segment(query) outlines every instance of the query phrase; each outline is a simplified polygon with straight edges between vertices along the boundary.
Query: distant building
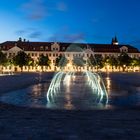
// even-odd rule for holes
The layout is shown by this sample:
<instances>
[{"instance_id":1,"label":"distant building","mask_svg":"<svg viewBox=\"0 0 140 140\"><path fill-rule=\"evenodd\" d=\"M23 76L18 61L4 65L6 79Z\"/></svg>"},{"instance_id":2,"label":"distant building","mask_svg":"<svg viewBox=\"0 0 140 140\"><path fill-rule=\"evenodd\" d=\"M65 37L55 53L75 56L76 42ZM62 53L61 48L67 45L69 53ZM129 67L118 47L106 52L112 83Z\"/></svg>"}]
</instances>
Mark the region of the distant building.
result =
<instances>
[{"instance_id":1,"label":"distant building","mask_svg":"<svg viewBox=\"0 0 140 140\"><path fill-rule=\"evenodd\" d=\"M111 44L94 44L74 43L70 43L52 42L34 42L26 41L24 38L23 42L21 38L17 41L7 41L0 44L0 50L1 50L6 54L8 58L11 58L16 55L19 51L23 51L31 57L36 61L41 54L48 55L53 65L53 63L55 63L56 58L61 54L66 56L68 58L66 59L72 60L74 56L81 56L85 58L90 57L90 55L94 54L98 54L103 56L104 57L110 56L114 56L116 57L120 55L120 53L125 52L131 57L133 57L140 58L140 53L138 49L130 45L125 45L127 44L121 45L118 41L116 36L114 39L113 37ZM79 52L74 50L72 51L66 51L67 49L70 45L73 45L81 47L84 51L84 52L79 51Z\"/></svg>"}]
</instances>

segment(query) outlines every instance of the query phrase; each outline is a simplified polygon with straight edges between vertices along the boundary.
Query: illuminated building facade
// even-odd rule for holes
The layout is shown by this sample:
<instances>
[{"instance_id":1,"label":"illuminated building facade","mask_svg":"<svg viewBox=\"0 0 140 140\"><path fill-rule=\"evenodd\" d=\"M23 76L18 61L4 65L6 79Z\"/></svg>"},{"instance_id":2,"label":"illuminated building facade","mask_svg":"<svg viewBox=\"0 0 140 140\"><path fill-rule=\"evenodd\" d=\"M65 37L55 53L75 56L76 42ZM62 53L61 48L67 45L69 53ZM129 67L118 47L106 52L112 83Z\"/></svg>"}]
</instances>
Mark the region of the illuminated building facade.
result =
<instances>
[{"instance_id":1,"label":"illuminated building facade","mask_svg":"<svg viewBox=\"0 0 140 140\"><path fill-rule=\"evenodd\" d=\"M44 55L48 55L48 56L51 61L51 65L54 65L56 58L60 55L65 55L68 60L72 60L75 56L83 57L85 59L89 57L94 53L95 54L103 55L102 56L103 58L109 56L113 56L117 57L121 54L119 53L125 52L131 57L140 58L140 53L138 49L130 45L120 45L116 37L114 38L113 38L111 43L109 44L93 44L75 43L70 43L52 42L32 42L20 39L17 41L7 41L0 44L0 49L6 54L8 58L11 58L16 55L19 51L23 51L36 61L37 61L39 57L42 53ZM84 50L84 54L83 52L79 52L74 50L69 52L67 49L70 45L73 45L81 47Z\"/></svg>"}]
</instances>

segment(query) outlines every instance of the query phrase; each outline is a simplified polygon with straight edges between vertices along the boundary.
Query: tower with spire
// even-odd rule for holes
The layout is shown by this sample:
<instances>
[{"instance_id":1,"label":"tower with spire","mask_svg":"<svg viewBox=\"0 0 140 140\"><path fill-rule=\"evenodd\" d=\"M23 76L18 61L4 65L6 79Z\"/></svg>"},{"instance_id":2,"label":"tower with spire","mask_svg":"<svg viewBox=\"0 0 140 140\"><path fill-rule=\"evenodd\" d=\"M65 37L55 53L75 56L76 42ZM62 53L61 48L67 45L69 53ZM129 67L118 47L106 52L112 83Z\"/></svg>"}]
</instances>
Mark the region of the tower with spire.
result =
<instances>
[{"instance_id":1,"label":"tower with spire","mask_svg":"<svg viewBox=\"0 0 140 140\"><path fill-rule=\"evenodd\" d=\"M117 38L116 35L113 39L112 37L112 45L119 45L119 43Z\"/></svg>"}]
</instances>

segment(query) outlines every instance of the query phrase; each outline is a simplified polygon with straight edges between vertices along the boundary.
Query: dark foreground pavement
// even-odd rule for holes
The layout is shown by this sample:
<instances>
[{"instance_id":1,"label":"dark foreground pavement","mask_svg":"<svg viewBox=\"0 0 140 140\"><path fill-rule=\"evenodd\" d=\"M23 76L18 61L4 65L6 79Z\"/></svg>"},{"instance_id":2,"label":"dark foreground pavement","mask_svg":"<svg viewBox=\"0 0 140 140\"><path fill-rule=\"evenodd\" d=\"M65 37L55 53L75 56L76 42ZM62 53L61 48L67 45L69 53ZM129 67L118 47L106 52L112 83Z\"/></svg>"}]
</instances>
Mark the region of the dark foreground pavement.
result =
<instances>
[{"instance_id":1,"label":"dark foreground pavement","mask_svg":"<svg viewBox=\"0 0 140 140\"><path fill-rule=\"evenodd\" d=\"M140 110L136 109L130 110L117 110L83 111L68 111L56 110L38 109L34 109L21 107L17 107L9 105L1 104L0 107L0 140L96 140L94 139L101 140L111 140L109 139L118 140L130 140L135 139L140 140Z\"/></svg>"}]
</instances>

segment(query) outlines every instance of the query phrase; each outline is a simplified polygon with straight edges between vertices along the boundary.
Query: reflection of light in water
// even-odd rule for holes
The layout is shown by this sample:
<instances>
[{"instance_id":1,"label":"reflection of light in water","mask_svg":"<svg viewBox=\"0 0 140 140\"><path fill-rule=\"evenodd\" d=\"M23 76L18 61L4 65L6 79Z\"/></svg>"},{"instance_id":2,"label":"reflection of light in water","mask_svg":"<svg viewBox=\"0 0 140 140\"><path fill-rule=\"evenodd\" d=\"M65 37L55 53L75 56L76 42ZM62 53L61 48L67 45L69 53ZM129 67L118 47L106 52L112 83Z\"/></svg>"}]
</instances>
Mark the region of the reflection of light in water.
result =
<instances>
[{"instance_id":1,"label":"reflection of light in water","mask_svg":"<svg viewBox=\"0 0 140 140\"><path fill-rule=\"evenodd\" d=\"M61 94L64 94L64 97L66 101L66 103L65 107L71 108L72 107L73 107L71 100L72 100L71 97L70 93L73 92L77 92L82 94L83 92L82 88L83 89L86 85L90 90L91 88L91 93L94 97L93 102L93 104L98 104L96 105L103 104L107 104L108 102L108 96L102 80L100 76L96 73L88 72L90 71L84 71L80 76L75 74L74 72L58 72L54 77L51 83L47 93L47 100L50 105L56 104L57 100ZM82 82L83 86L84 87L78 87ZM77 87L74 86L74 83L76 82ZM76 79L75 77L76 75Z\"/></svg>"},{"instance_id":2,"label":"reflection of light in water","mask_svg":"<svg viewBox=\"0 0 140 140\"><path fill-rule=\"evenodd\" d=\"M64 86L65 84L68 88L70 86L71 82L71 75L66 74L66 75L63 82L64 82Z\"/></svg>"},{"instance_id":3,"label":"reflection of light in water","mask_svg":"<svg viewBox=\"0 0 140 140\"><path fill-rule=\"evenodd\" d=\"M13 72L9 72L7 73L0 73L0 76L4 76L13 75L15 74Z\"/></svg>"},{"instance_id":4,"label":"reflection of light in water","mask_svg":"<svg viewBox=\"0 0 140 140\"><path fill-rule=\"evenodd\" d=\"M38 85L34 85L32 89L33 93L32 91L32 96L35 97L35 98L40 96L41 95L41 91L39 90L41 86L41 84L36 84Z\"/></svg>"},{"instance_id":5,"label":"reflection of light in water","mask_svg":"<svg viewBox=\"0 0 140 140\"><path fill-rule=\"evenodd\" d=\"M111 85L111 81L109 77L106 78L107 84L107 89L110 89Z\"/></svg>"},{"instance_id":6,"label":"reflection of light in water","mask_svg":"<svg viewBox=\"0 0 140 140\"><path fill-rule=\"evenodd\" d=\"M66 104L64 106L65 109L72 109L73 107L72 103L71 102L71 98L70 93L66 93L68 94L65 94Z\"/></svg>"},{"instance_id":7,"label":"reflection of light in water","mask_svg":"<svg viewBox=\"0 0 140 140\"><path fill-rule=\"evenodd\" d=\"M110 92L111 86L111 81L109 75L109 73L106 78L106 87L109 95L111 91Z\"/></svg>"},{"instance_id":8,"label":"reflection of light in water","mask_svg":"<svg viewBox=\"0 0 140 140\"><path fill-rule=\"evenodd\" d=\"M73 106L71 102L72 98L71 100L71 96L70 93L71 95L70 91L70 87L72 83L73 77L73 76L66 74L66 75L63 82L64 82L64 85L66 85L66 91L65 95L66 103L64 104L64 108L69 110L73 108Z\"/></svg>"}]
</instances>

